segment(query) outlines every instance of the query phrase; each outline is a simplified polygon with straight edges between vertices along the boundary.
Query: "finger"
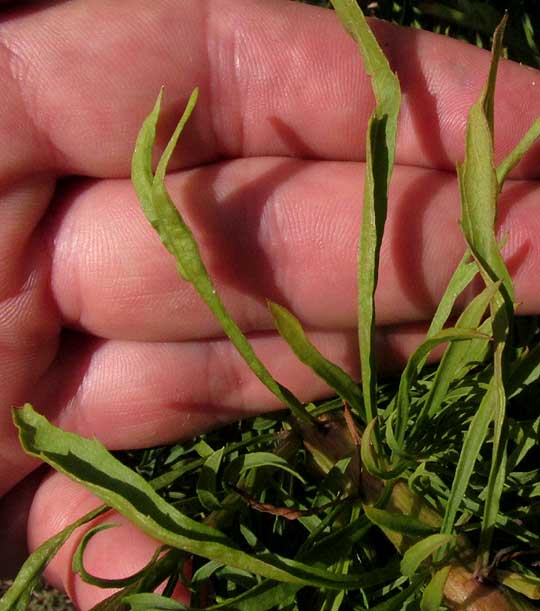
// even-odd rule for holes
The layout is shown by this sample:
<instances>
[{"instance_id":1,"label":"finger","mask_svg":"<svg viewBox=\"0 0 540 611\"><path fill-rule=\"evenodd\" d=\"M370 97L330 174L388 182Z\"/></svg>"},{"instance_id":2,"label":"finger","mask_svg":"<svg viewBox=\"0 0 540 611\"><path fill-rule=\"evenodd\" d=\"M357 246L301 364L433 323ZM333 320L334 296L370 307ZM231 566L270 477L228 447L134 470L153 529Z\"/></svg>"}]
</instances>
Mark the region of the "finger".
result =
<instances>
[{"instance_id":1,"label":"finger","mask_svg":"<svg viewBox=\"0 0 540 611\"><path fill-rule=\"evenodd\" d=\"M155 343L101 340L67 332L57 358L41 381L30 390L25 398L50 419L64 428L88 437L95 437L111 449L128 449L154 446L192 437L226 423L284 406L257 379L229 342L224 339L176 343ZM275 333L252 336L251 342L258 355L278 381L292 389L303 400L314 400L335 394L309 369L300 363L285 343ZM388 327L378 331L378 357L383 368L387 372L398 368L424 337L426 325L411 325L396 328ZM353 330L332 333L311 333L310 336L325 356L358 377L357 333ZM24 454L20 446L13 444L11 462L0 464L0 479L8 489L37 466L36 460ZM0 448L7 443L3 438Z\"/></svg>"},{"instance_id":2,"label":"finger","mask_svg":"<svg viewBox=\"0 0 540 611\"><path fill-rule=\"evenodd\" d=\"M112 512L86 526L77 530L47 567L46 577L56 587L66 591L76 607L82 611L89 609L114 593L115 589L102 589L85 583L78 575L74 575L71 568L72 559L83 534L98 523L116 523L118 526L97 535L90 540L83 558L86 570L96 576L107 579L119 579L131 576L147 565L159 544L147 535L140 531L121 515ZM53 473L43 482L34 498L28 521L28 534L29 546L32 550L83 515L102 503L78 485L57 473ZM188 592L178 587L174 597L185 604L189 604Z\"/></svg>"},{"instance_id":3,"label":"finger","mask_svg":"<svg viewBox=\"0 0 540 611\"><path fill-rule=\"evenodd\" d=\"M23 480L8 493L0 499L0 541L2 541L2 553L0 557L0 579L5 580L14 578L28 555L26 529L30 508L36 491L40 484L43 477L43 469L39 469Z\"/></svg>"},{"instance_id":4,"label":"finger","mask_svg":"<svg viewBox=\"0 0 540 611\"><path fill-rule=\"evenodd\" d=\"M197 85L201 88L200 104L187 131L176 166L188 166L224 157L286 155L323 159L361 160L364 156L364 134L373 103L370 85L353 42L348 38L333 12L281 0L187 0L183 3L134 1L128 5L112 2L90 5L79 0L7 20L1 27L3 82L8 80L4 118L0 123L0 133L9 133L11 170L31 167L98 176L126 176L136 134L163 84L168 92L163 135L179 115L191 90ZM472 46L422 31L403 29L380 21L372 24L401 81L404 95L397 158L400 163L450 169L462 156L466 113L479 93L488 72L489 54ZM498 156L514 145L540 112L536 87L539 72L503 61L497 93ZM538 150L521 173L537 177ZM24 108L23 129L14 130L12 118Z\"/></svg>"},{"instance_id":5,"label":"finger","mask_svg":"<svg viewBox=\"0 0 540 611\"><path fill-rule=\"evenodd\" d=\"M54 180L49 176L39 175L23 182L18 182L10 186L0 186L0 260L5 263L0 272L0 461L9 477L0 479L0 498L22 474L17 458L20 453L9 409L24 402L29 388L33 387L53 360L57 346L60 323L60 316L51 297L49 282L50 262L48 254L43 248L43 240L37 228L54 189Z\"/></svg>"},{"instance_id":6,"label":"finger","mask_svg":"<svg viewBox=\"0 0 540 611\"><path fill-rule=\"evenodd\" d=\"M256 379L228 342L224 340L175 344L99 341L73 335L66 339L53 369L35 391L33 399L35 406L63 427L88 437L95 437L111 449L129 449L159 445L189 438L232 421L282 406ZM281 339L267 335L251 340L257 352L276 378L306 400L321 398L334 393L324 383L299 362ZM412 325L405 327L380 329L377 335L377 353L381 369L387 372L399 368L424 337L426 326ZM312 340L325 355L358 377L356 330L339 334L309 334ZM74 507L82 514L92 509L56 492L56 498L62 498L63 510L57 513L45 502L35 501L47 509L46 516L34 512L29 532L34 532L32 525L43 534L29 541L35 545L66 525ZM21 500L24 496L17 486L5 499L0 512L6 524L13 524L12 514L24 522L28 511L22 511ZM26 551L25 542L11 532L13 565ZM17 460L29 472L36 464L19 450ZM0 478L9 479L10 473L0 466ZM43 533L41 526L51 524ZM431 358L441 356L435 351Z\"/></svg>"},{"instance_id":7,"label":"finger","mask_svg":"<svg viewBox=\"0 0 540 611\"><path fill-rule=\"evenodd\" d=\"M88 341L76 334L65 341L59 358L47 378L34 390L33 403L62 427L89 437L96 437L110 449L127 449L153 446L191 437L229 422L273 409L283 408L283 404L263 386L229 342L223 339L198 342L168 343L151 343L112 341ZM312 401L336 394L307 367L301 363L282 339L275 334L266 333L250 337L251 343L259 357L278 381L289 388L303 401ZM407 327L381 329L378 335L378 357L383 368L388 372L400 365L423 338L425 325L412 325ZM325 356L345 369L355 378L359 378L356 330L336 333L310 333L310 338Z\"/></svg>"},{"instance_id":8,"label":"finger","mask_svg":"<svg viewBox=\"0 0 540 611\"><path fill-rule=\"evenodd\" d=\"M303 162L295 160L251 159L216 165L171 177L170 192L199 240L210 273L234 318L246 330L268 330L274 328L265 303L267 298L289 307L310 328L330 330L353 328L356 324L356 258L361 202L363 168L353 163ZM142 216L128 181L109 181L67 191L51 231L53 246L52 288L66 323L109 338L167 341L221 335L221 328L188 284L179 278L174 261ZM456 177L445 173L398 166L392 182L388 218L382 250L377 298L378 324L395 324L429 319L466 247L459 226L459 198ZM540 277L539 224L536 183L513 182L501 197L500 236L508 235L505 253L516 283L516 292L523 314L540 309L540 300L535 279Z\"/></svg>"}]
</instances>

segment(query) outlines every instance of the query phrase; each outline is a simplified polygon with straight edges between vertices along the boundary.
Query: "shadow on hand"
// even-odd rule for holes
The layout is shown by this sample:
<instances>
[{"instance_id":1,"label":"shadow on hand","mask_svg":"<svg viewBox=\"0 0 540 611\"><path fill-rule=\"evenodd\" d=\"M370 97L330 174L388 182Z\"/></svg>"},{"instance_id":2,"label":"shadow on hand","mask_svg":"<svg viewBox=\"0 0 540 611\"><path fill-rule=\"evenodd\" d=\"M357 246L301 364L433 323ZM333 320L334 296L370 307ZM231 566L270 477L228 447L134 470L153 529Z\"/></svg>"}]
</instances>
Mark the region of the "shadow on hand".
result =
<instances>
[{"instance_id":1,"label":"shadow on hand","mask_svg":"<svg viewBox=\"0 0 540 611\"><path fill-rule=\"evenodd\" d=\"M276 282L275 264L261 246L259 236L265 209L277 188L301 172L306 167L299 159L315 159L316 155L295 131L277 117L269 117L269 121L290 152L291 157L280 158L270 170L243 184L225 198L218 196L216 185L224 166L222 162L205 168L203 172L194 172L182 194L183 204L195 227L199 228L198 238L203 256L213 276L220 282L262 303L269 299L290 308L286 298Z\"/></svg>"}]
</instances>

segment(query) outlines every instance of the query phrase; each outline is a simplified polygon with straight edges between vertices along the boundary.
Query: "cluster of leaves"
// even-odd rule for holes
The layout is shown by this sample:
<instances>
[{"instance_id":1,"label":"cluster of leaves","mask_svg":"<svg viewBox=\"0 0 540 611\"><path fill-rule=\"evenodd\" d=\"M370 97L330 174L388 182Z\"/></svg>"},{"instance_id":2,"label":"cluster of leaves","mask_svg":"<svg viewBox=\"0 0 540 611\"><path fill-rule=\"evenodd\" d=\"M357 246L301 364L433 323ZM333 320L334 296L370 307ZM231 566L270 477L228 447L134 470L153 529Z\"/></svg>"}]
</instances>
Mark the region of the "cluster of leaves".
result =
<instances>
[{"instance_id":1,"label":"cluster of leaves","mask_svg":"<svg viewBox=\"0 0 540 611\"><path fill-rule=\"evenodd\" d=\"M206 270L195 239L166 191L165 176L169 159L197 101L196 90L154 173L151 162L162 95L141 129L133 159L133 181L145 213L175 259L182 278L192 283L257 377L282 401L285 411L240 423L185 444L145 453L134 470L96 442L59 430L27 405L13 413L24 449L82 484L103 500L104 504L42 545L28 560L0 604L0 610L24 609L43 568L74 530L115 508L164 545L146 567L126 580L105 580L89 574L84 567L84 550L92 536L111 525L103 522L82 539L73 567L87 581L101 587L118 587L119 591L94 609L175 610L187 608L169 597L180 579L191 592L191 608L250 610L417 609L435 611L444 603L467 609L469 596L477 609L533 609L540 596L540 523L539 416L533 396L540 387L540 328L535 320L515 320L512 282L501 255L495 231L497 197L508 174L540 134L540 122L535 124L498 168L493 165L493 97L505 23L495 33L492 66L483 93L469 114L465 162L457 167L462 199L462 223L468 249L439 305L424 343L415 351L397 383L380 384L374 367L375 289L393 163L400 94L398 82L354 0L332 0L337 13L357 44L372 80L376 104L367 132L367 157L359 268L359 341L363 380L362 387L311 345L296 317L278 304L269 305L277 328L298 357L334 388L339 398L319 405L304 405L286 388L274 380L224 306ZM485 287L456 320L450 319L457 297L479 276ZM438 367L425 368L428 353L438 344L448 344ZM163 595L152 593L163 582ZM489 607L480 605L488 592Z\"/></svg>"}]
</instances>

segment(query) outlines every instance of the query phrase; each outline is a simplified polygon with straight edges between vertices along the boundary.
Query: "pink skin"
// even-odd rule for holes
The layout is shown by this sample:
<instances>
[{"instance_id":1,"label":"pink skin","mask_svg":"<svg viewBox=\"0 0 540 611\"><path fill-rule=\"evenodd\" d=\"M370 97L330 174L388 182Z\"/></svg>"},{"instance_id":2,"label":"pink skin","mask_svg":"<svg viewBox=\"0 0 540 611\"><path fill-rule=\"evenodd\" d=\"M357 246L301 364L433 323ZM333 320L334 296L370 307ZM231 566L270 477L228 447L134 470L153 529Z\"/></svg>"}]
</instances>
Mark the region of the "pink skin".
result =
<instances>
[{"instance_id":1,"label":"pink skin","mask_svg":"<svg viewBox=\"0 0 540 611\"><path fill-rule=\"evenodd\" d=\"M361 201L365 127L374 101L356 49L331 12L279 0L174 0L89 3L76 0L4 12L0 26L1 115L0 126L0 248L3 265L0 269L0 496L0 546L12 555L1 558L2 572L9 573L20 559L26 531L31 549L96 503L87 493L59 475L31 476L37 464L20 451L9 409L28 400L63 427L97 437L112 449L142 447L190 436L235 418L277 407L276 401L249 373L191 289L176 276L174 263L142 216L129 181L130 159L137 132L161 86L165 85L165 110L158 141L163 145L195 84L201 87L200 102L173 162L170 191L201 241L205 259L226 302L273 373L305 400L325 397L329 390L300 365L274 333L264 300L266 296L294 309L324 353L358 376L355 342L355 252ZM388 368L399 365L416 344L464 246L457 223L460 214L453 165L462 157L466 112L479 93L487 72L489 54L459 42L375 21L375 30L402 82L403 100L395 174L377 298L381 363ZM505 251L524 313L540 312L537 185L539 152L536 148L515 172L503 195L500 215L501 235L510 234ZM497 95L497 157L502 159L540 113L540 73L503 61ZM98 537L89 545L88 562L101 576L117 577L135 571L151 557L155 543L129 525ZM69 568L75 537L48 569L48 578L71 594L79 608L88 609L104 594L72 577Z\"/></svg>"}]
</instances>

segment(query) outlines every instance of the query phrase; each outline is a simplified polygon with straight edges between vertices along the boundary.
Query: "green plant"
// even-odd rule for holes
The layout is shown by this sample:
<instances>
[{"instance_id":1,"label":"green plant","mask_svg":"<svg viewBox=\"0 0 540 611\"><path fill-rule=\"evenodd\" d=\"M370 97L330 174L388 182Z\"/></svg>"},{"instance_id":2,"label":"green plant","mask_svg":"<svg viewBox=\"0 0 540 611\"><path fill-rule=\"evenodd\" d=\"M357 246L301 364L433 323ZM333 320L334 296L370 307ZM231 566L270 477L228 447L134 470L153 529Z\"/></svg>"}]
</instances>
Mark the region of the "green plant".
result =
<instances>
[{"instance_id":1,"label":"green plant","mask_svg":"<svg viewBox=\"0 0 540 611\"><path fill-rule=\"evenodd\" d=\"M438 609L444 604L465 609L531 609L540 595L540 575L529 553L539 551L538 508L526 500L540 491L537 463L540 415L520 407L540 377L539 328L515 320L512 281L501 256L494 228L498 195L509 172L540 134L540 122L536 122L515 150L496 168L493 162L493 97L505 23L495 32L491 70L484 90L469 115L465 161L457 168L462 198L462 223L468 249L438 307L424 343L414 352L397 383L380 383L374 367L374 294L393 163L400 96L398 82L354 0L333 0L336 11L358 45L371 79L377 102L367 132L367 160L359 267L359 340L363 379L362 387L320 353L307 339L299 321L281 305L269 304L278 329L298 357L334 388L340 399L306 406L270 375L224 307L203 264L196 241L166 192L165 177L169 159L196 103L196 90L157 167L152 171L152 154L162 95L141 129L133 159L133 181L146 215L177 262L181 277L192 283L255 374L288 408L282 412L241 423L176 448L164 457L165 470L148 481L98 444L54 427L28 405L13 413L24 449L78 481L106 503L46 543L28 559L12 587L0 601L0 609L23 609L45 564L75 528L114 507L164 545L143 571L127 579L110 581L86 573L83 553L90 538L107 525L91 529L80 545L73 567L91 584L122 589L95 609L186 609L168 597L179 578L192 592L192 606L229 609ZM486 286L453 324L449 318L456 300L478 275ZM439 344L448 344L438 367L426 368L427 355ZM193 558L193 575L184 578L181 566ZM167 584L162 597L151 593L164 580ZM445 433L433 437L434 428Z\"/></svg>"}]
</instances>

